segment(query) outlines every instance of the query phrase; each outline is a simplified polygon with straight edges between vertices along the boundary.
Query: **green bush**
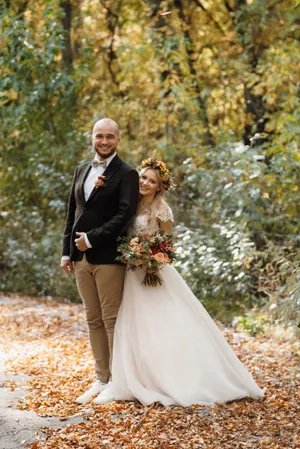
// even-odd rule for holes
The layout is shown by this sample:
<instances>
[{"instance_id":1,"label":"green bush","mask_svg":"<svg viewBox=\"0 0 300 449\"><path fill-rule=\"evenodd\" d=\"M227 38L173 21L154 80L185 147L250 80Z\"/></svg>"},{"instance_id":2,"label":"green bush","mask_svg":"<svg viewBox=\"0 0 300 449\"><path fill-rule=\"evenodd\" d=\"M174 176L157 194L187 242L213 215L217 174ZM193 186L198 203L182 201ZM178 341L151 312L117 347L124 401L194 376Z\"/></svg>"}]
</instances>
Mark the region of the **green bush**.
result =
<instances>
[{"instance_id":1,"label":"green bush","mask_svg":"<svg viewBox=\"0 0 300 449\"><path fill-rule=\"evenodd\" d=\"M246 146L242 143L229 143L209 150L197 168L197 160L189 159L185 161L184 168L185 177L184 188L179 198L184 214L178 208L178 216L185 225L177 227L179 258L177 266L195 293L213 315L227 318L255 307L263 307L262 312L282 323L295 325L296 320L295 313L299 303L299 280L297 258L299 219L297 208L299 201L299 190L297 186L297 170L300 164L295 145L288 146L284 154L280 153L269 156L264 146Z\"/></svg>"}]
</instances>

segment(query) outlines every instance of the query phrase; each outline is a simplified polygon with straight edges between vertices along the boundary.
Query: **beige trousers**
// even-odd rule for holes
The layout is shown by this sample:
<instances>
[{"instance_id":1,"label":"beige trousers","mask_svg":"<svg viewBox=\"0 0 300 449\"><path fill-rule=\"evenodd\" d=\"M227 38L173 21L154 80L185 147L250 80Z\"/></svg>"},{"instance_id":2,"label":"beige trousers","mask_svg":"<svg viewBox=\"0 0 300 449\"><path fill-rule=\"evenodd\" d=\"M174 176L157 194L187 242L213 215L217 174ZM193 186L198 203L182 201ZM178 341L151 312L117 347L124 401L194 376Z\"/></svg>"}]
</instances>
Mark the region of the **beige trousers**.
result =
<instances>
[{"instance_id":1,"label":"beige trousers","mask_svg":"<svg viewBox=\"0 0 300 449\"><path fill-rule=\"evenodd\" d=\"M83 303L88 326L90 342L95 362L95 366L97 377L102 382L107 383L111 377L111 370L114 330L115 324L122 297L125 270L124 266L115 264L98 265L89 263L84 255L83 260L79 262L74 263L77 287Z\"/></svg>"}]
</instances>

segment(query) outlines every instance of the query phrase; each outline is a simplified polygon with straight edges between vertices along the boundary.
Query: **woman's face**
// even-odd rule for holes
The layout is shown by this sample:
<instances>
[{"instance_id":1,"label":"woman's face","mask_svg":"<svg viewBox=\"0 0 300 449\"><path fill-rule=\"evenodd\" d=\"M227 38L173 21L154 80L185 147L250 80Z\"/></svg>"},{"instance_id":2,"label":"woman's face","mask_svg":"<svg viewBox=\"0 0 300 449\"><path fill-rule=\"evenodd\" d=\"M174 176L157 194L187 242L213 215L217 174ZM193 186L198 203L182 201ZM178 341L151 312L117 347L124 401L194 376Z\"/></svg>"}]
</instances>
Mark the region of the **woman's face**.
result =
<instances>
[{"instance_id":1,"label":"woman's face","mask_svg":"<svg viewBox=\"0 0 300 449\"><path fill-rule=\"evenodd\" d=\"M148 168L150 169L145 170L140 176L139 180L140 194L143 196L151 196L155 197L156 193L160 191L161 190L160 181L159 177L154 169Z\"/></svg>"}]
</instances>

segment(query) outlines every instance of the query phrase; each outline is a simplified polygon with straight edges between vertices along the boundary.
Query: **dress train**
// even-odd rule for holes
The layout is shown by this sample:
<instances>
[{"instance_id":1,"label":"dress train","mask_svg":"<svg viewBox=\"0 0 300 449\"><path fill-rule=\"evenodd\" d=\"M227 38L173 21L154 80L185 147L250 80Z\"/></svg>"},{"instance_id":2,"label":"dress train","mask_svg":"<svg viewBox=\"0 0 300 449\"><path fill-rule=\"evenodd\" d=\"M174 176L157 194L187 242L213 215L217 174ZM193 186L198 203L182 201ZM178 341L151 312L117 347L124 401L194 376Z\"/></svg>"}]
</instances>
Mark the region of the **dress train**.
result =
<instances>
[{"instance_id":1,"label":"dress train","mask_svg":"<svg viewBox=\"0 0 300 449\"><path fill-rule=\"evenodd\" d=\"M112 382L115 400L137 400L146 405L157 401L167 406L171 404L185 406L193 404L210 405L214 403L223 403L248 396L257 399L263 397L263 392L255 382L250 374L231 348L219 329L205 309L173 266L167 264L160 273L164 283L159 287L145 287L142 283L144 273L140 270L126 272L122 303L119 312L115 328L115 333L112 372Z\"/></svg>"}]
</instances>

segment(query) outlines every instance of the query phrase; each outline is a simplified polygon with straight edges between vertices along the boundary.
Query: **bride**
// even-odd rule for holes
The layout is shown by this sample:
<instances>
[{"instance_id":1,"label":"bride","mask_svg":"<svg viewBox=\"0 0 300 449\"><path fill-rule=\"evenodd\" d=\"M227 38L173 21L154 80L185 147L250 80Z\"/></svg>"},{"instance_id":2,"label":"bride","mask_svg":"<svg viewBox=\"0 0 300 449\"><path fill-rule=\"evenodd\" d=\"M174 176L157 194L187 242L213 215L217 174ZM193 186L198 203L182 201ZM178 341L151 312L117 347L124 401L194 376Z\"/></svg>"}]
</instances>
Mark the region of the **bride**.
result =
<instances>
[{"instance_id":1,"label":"bride","mask_svg":"<svg viewBox=\"0 0 300 449\"><path fill-rule=\"evenodd\" d=\"M120 400L138 400L146 406L157 401L166 406L171 404L185 406L193 404L209 405L215 403L223 403L248 396L256 399L263 397L263 393L245 367L235 354L212 319L173 266L167 265L159 272L163 282L161 286L147 287L141 284L145 273L141 270L126 272L123 297L115 328L114 346L112 368L112 380L104 391L97 399L97 404ZM143 161L140 173L140 198L138 212L130 228L130 235L155 233L160 230L172 234L173 216L172 211L164 199L164 192L170 189L172 181L164 162L151 158Z\"/></svg>"}]
</instances>

